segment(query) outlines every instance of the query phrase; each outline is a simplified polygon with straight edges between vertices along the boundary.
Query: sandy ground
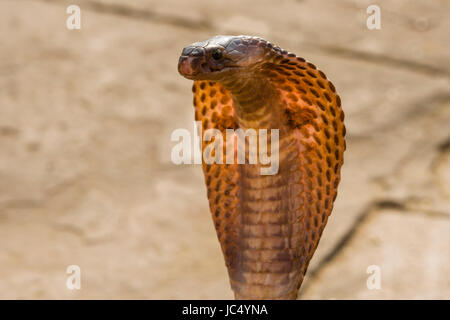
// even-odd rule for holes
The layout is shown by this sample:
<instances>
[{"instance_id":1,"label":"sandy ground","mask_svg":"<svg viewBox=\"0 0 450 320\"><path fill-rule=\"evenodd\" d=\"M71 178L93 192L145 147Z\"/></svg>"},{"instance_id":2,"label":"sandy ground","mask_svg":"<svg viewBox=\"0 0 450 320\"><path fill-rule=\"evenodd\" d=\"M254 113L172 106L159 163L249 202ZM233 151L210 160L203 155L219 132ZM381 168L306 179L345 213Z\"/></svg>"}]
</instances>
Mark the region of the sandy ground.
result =
<instances>
[{"instance_id":1,"label":"sandy ground","mask_svg":"<svg viewBox=\"0 0 450 320\"><path fill-rule=\"evenodd\" d=\"M191 83L178 75L176 67L181 49L187 44L219 34L246 34L259 35L311 61L325 71L340 93L346 114L347 148L339 193L334 210L300 292L300 299L385 299L450 298L450 70L450 45L448 40L450 5L449 1L384 1L380 2L382 23L380 30L368 30L366 7L374 1L297 1L289 0L267 1L153 1L143 0L50 1L2 0L0 4L0 275L0 298L30 298L219 299L233 298L226 271L210 216L200 165L174 165L170 160L171 147L170 134L176 128L192 128ZM68 30L66 7L75 3L81 7L81 30ZM81 269L81 290L69 290L66 286L68 265L78 265ZM377 266L381 276L380 289L367 288L368 266Z\"/></svg>"}]
</instances>

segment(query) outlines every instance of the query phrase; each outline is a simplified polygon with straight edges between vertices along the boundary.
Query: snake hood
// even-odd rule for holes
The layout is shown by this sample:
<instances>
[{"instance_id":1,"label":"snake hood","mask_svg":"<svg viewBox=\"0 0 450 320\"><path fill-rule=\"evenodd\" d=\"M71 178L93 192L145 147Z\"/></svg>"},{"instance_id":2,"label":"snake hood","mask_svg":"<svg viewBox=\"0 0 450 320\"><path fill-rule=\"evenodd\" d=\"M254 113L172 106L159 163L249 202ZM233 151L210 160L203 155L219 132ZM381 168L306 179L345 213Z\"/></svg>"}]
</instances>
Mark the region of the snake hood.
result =
<instances>
[{"instance_id":1,"label":"snake hood","mask_svg":"<svg viewBox=\"0 0 450 320\"><path fill-rule=\"evenodd\" d=\"M178 65L179 74L194 81L192 88L195 120L200 122L204 133L211 129L222 134L226 148L218 149L216 155L222 155L221 159L228 159L224 149L239 147L235 143L236 136L227 136L228 129L235 131L252 129L256 132L278 129L280 139L267 139L267 149L277 150L279 167L275 174L261 175L262 163L215 162L202 164L211 214L227 267L231 286L237 299L295 299L311 259L317 247L336 198L345 147L344 113L341 107L341 100L334 86L315 65L258 37L242 36L216 36L209 40L192 44L183 49ZM202 138L202 154L211 152L209 143ZM244 144L250 155L250 138ZM257 150L254 143L252 153Z\"/></svg>"},{"instance_id":2,"label":"snake hood","mask_svg":"<svg viewBox=\"0 0 450 320\"><path fill-rule=\"evenodd\" d=\"M185 47L183 50L178 63L178 70L180 74L189 79L196 80L219 80L235 75L243 76L243 73L251 73L252 70L264 61L265 57L269 54L271 47L266 41L258 37L244 36L226 36L220 35L204 41L194 43Z\"/></svg>"}]
</instances>

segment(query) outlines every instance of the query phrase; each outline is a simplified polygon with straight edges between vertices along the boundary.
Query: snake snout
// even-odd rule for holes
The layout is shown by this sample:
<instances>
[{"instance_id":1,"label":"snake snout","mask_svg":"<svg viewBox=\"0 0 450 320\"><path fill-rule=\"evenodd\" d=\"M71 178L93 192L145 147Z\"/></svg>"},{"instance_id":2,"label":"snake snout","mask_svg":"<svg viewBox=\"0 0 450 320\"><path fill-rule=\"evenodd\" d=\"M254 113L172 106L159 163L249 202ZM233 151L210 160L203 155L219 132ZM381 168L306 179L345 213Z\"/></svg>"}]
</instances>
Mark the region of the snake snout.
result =
<instances>
[{"instance_id":1,"label":"snake snout","mask_svg":"<svg viewBox=\"0 0 450 320\"><path fill-rule=\"evenodd\" d=\"M180 57L178 65L178 70L180 74L188 78L192 77L199 73L199 68L201 64L205 62L205 53L203 48L195 46L189 46L184 48Z\"/></svg>"},{"instance_id":2,"label":"snake snout","mask_svg":"<svg viewBox=\"0 0 450 320\"><path fill-rule=\"evenodd\" d=\"M183 56L181 56L179 60L178 66L178 70L180 74L184 76L184 77L191 78L196 75L201 71L201 67L204 61L205 60L201 57Z\"/></svg>"}]
</instances>

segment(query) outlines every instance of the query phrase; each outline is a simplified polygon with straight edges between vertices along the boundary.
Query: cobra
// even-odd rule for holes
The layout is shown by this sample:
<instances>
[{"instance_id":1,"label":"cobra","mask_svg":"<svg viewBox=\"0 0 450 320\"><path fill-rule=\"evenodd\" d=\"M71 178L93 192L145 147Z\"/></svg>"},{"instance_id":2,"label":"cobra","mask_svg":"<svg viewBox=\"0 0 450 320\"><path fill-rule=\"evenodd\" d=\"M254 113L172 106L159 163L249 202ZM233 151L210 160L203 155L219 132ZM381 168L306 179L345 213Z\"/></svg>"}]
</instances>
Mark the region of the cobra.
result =
<instances>
[{"instance_id":1,"label":"cobra","mask_svg":"<svg viewBox=\"0 0 450 320\"><path fill-rule=\"evenodd\" d=\"M191 44L183 49L178 65L179 73L194 82L192 89L194 96L195 119L201 122L204 130L214 128L223 132L227 129L279 129L279 169L276 175L260 175L261 164L203 164L203 168L210 209L227 268L232 289L236 299L296 299L310 261L317 247L336 198L345 147L345 136L344 115L341 105L341 100L334 86L320 70L304 59L282 49L259 37L247 36L216 36L208 40Z\"/></svg>"}]
</instances>

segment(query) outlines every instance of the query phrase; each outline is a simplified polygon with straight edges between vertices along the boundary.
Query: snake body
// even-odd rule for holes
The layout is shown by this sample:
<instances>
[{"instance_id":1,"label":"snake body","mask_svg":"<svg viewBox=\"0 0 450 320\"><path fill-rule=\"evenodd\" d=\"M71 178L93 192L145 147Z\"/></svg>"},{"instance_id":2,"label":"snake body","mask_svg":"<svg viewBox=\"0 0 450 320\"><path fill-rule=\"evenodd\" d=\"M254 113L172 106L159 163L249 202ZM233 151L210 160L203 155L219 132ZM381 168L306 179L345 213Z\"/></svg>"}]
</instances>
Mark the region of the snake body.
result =
<instances>
[{"instance_id":1,"label":"snake body","mask_svg":"<svg viewBox=\"0 0 450 320\"><path fill-rule=\"evenodd\" d=\"M276 175L260 175L261 164L203 164L203 169L211 213L224 256L231 284L236 299L295 299L311 259L318 244L336 198L345 147L345 135L344 116L340 99L332 83L313 64L258 37L244 36L216 36L206 41L195 43L184 48L177 68L184 77L194 80L193 91L194 97L195 119L202 122L203 130L214 128L224 133L226 129L279 129L279 169ZM203 141L203 151L207 147Z\"/></svg>"}]
</instances>

